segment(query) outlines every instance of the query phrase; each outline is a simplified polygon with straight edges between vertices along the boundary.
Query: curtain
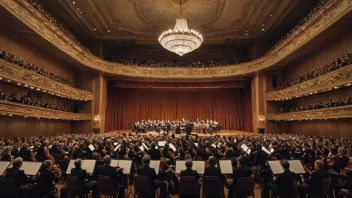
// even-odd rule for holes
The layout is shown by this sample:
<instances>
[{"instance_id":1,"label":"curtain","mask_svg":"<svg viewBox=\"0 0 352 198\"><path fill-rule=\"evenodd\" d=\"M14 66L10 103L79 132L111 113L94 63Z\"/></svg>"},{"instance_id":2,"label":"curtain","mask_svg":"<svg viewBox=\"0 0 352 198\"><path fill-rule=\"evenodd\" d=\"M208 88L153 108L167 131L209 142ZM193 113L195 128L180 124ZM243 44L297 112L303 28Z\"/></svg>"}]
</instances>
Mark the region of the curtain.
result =
<instances>
[{"instance_id":1,"label":"curtain","mask_svg":"<svg viewBox=\"0 0 352 198\"><path fill-rule=\"evenodd\" d=\"M151 119L152 120L176 120L187 119L194 120L198 119L203 120L209 119L218 121L224 130L235 130L252 131L252 117L250 88L238 89L240 88L232 89L162 89L116 88L109 85L105 121L105 129L106 131L131 129L131 125L138 121Z\"/></svg>"}]
</instances>

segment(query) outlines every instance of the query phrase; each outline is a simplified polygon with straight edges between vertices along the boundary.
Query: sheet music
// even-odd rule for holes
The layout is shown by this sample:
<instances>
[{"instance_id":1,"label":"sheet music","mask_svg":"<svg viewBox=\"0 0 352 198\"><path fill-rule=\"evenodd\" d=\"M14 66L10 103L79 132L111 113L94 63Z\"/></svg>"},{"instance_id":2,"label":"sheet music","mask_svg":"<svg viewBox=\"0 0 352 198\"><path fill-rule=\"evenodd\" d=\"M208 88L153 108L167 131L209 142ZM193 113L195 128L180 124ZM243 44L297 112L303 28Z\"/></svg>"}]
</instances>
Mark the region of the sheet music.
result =
<instances>
[{"instance_id":1,"label":"sheet music","mask_svg":"<svg viewBox=\"0 0 352 198\"><path fill-rule=\"evenodd\" d=\"M269 151L263 146L262 145L262 150L268 154L269 155L270 155L270 151Z\"/></svg>"},{"instance_id":2,"label":"sheet music","mask_svg":"<svg viewBox=\"0 0 352 198\"><path fill-rule=\"evenodd\" d=\"M123 174L129 175L131 170L132 162L132 160L118 160L119 162L118 161L118 166L121 166L119 167L125 169L123 170Z\"/></svg>"},{"instance_id":3,"label":"sheet music","mask_svg":"<svg viewBox=\"0 0 352 198\"><path fill-rule=\"evenodd\" d=\"M142 143L143 147L147 150L149 150L149 148L144 144L146 143Z\"/></svg>"},{"instance_id":4,"label":"sheet music","mask_svg":"<svg viewBox=\"0 0 352 198\"><path fill-rule=\"evenodd\" d=\"M4 175L5 172L8 167L9 167L10 163L11 162L0 161L0 175Z\"/></svg>"},{"instance_id":5,"label":"sheet music","mask_svg":"<svg viewBox=\"0 0 352 198\"><path fill-rule=\"evenodd\" d=\"M115 167L117 167L119 164L119 160L111 160L111 162L110 166Z\"/></svg>"},{"instance_id":6,"label":"sheet music","mask_svg":"<svg viewBox=\"0 0 352 198\"><path fill-rule=\"evenodd\" d=\"M145 150L143 146L141 146L138 148L142 151L144 151Z\"/></svg>"},{"instance_id":7,"label":"sheet music","mask_svg":"<svg viewBox=\"0 0 352 198\"><path fill-rule=\"evenodd\" d=\"M95 149L93 145L91 144L88 146L91 151L94 151Z\"/></svg>"},{"instance_id":8,"label":"sheet music","mask_svg":"<svg viewBox=\"0 0 352 198\"><path fill-rule=\"evenodd\" d=\"M290 171L291 171L297 174L302 174L306 173L306 172L300 160L290 160L288 161L290 165Z\"/></svg>"},{"instance_id":9,"label":"sheet music","mask_svg":"<svg viewBox=\"0 0 352 198\"><path fill-rule=\"evenodd\" d=\"M120 144L116 146L114 150L116 152L121 146L121 144Z\"/></svg>"},{"instance_id":10,"label":"sheet music","mask_svg":"<svg viewBox=\"0 0 352 198\"><path fill-rule=\"evenodd\" d=\"M273 153L275 151L272 147L270 150L270 153Z\"/></svg>"},{"instance_id":11,"label":"sheet music","mask_svg":"<svg viewBox=\"0 0 352 198\"><path fill-rule=\"evenodd\" d=\"M157 175L159 172L160 164L160 160L151 160L150 163L150 168L154 168L156 172Z\"/></svg>"},{"instance_id":12,"label":"sheet music","mask_svg":"<svg viewBox=\"0 0 352 198\"><path fill-rule=\"evenodd\" d=\"M176 147L171 143L170 142L169 147L175 152L176 151Z\"/></svg>"},{"instance_id":13,"label":"sheet music","mask_svg":"<svg viewBox=\"0 0 352 198\"><path fill-rule=\"evenodd\" d=\"M276 161L268 161L270 167L274 175L275 174L280 174L284 172L283 167L281 165L279 160L274 160Z\"/></svg>"},{"instance_id":14,"label":"sheet music","mask_svg":"<svg viewBox=\"0 0 352 198\"><path fill-rule=\"evenodd\" d=\"M158 146L163 147L165 147L166 141L158 141Z\"/></svg>"},{"instance_id":15,"label":"sheet music","mask_svg":"<svg viewBox=\"0 0 352 198\"><path fill-rule=\"evenodd\" d=\"M82 160L82 169L85 169L86 170L88 174L92 174L94 171L95 166L96 162L96 160Z\"/></svg>"},{"instance_id":16,"label":"sheet music","mask_svg":"<svg viewBox=\"0 0 352 198\"><path fill-rule=\"evenodd\" d=\"M245 152L249 149L248 148L245 144L242 144L241 147Z\"/></svg>"},{"instance_id":17,"label":"sheet music","mask_svg":"<svg viewBox=\"0 0 352 198\"><path fill-rule=\"evenodd\" d=\"M75 167L74 165L74 161L76 160L70 160L69 165L66 171L66 174L69 174L67 175L71 174L71 169Z\"/></svg>"},{"instance_id":18,"label":"sheet music","mask_svg":"<svg viewBox=\"0 0 352 198\"><path fill-rule=\"evenodd\" d=\"M26 175L28 175L35 176L38 172L40 168L42 165L42 163L40 162L28 162L29 164L28 168L25 170L24 171Z\"/></svg>"},{"instance_id":19,"label":"sheet music","mask_svg":"<svg viewBox=\"0 0 352 198\"><path fill-rule=\"evenodd\" d=\"M203 161L193 161L193 163L192 170L196 170L199 174L204 174L205 166L205 162Z\"/></svg>"},{"instance_id":20,"label":"sheet music","mask_svg":"<svg viewBox=\"0 0 352 198\"><path fill-rule=\"evenodd\" d=\"M182 170L186 170L185 161L186 160L176 160L176 167L175 171L178 175Z\"/></svg>"},{"instance_id":21,"label":"sheet music","mask_svg":"<svg viewBox=\"0 0 352 198\"><path fill-rule=\"evenodd\" d=\"M249 155L251 153L251 149L249 147L246 153Z\"/></svg>"},{"instance_id":22,"label":"sheet music","mask_svg":"<svg viewBox=\"0 0 352 198\"><path fill-rule=\"evenodd\" d=\"M233 174L233 171L232 164L231 160L219 160L220 167L222 174Z\"/></svg>"}]
</instances>

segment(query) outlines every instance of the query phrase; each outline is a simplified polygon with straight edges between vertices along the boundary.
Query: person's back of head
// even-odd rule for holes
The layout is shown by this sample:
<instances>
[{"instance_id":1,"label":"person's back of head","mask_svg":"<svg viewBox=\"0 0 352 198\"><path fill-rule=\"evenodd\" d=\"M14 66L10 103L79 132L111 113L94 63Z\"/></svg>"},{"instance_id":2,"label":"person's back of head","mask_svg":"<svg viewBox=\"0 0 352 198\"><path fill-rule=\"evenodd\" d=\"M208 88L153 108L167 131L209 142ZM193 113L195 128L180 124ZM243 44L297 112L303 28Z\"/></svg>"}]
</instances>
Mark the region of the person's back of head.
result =
<instances>
[{"instance_id":1,"label":"person's back of head","mask_svg":"<svg viewBox=\"0 0 352 198\"><path fill-rule=\"evenodd\" d=\"M12 163L13 167L20 169L23 163L23 159L20 157L18 157L14 159Z\"/></svg>"},{"instance_id":2,"label":"person's back of head","mask_svg":"<svg viewBox=\"0 0 352 198\"><path fill-rule=\"evenodd\" d=\"M111 163L111 159L110 155L105 155L103 159L105 165L110 165Z\"/></svg>"},{"instance_id":3,"label":"person's back of head","mask_svg":"<svg viewBox=\"0 0 352 198\"><path fill-rule=\"evenodd\" d=\"M238 160L240 166L246 166L248 162L248 159L247 158L242 156L242 158L241 156Z\"/></svg>"},{"instance_id":4,"label":"person's back of head","mask_svg":"<svg viewBox=\"0 0 352 198\"><path fill-rule=\"evenodd\" d=\"M142 161L143 165L148 165L149 166L151 158L150 155L144 155Z\"/></svg>"},{"instance_id":5,"label":"person's back of head","mask_svg":"<svg viewBox=\"0 0 352 198\"><path fill-rule=\"evenodd\" d=\"M79 158L77 158L74 162L75 168L80 168L82 164L82 160Z\"/></svg>"},{"instance_id":6,"label":"person's back of head","mask_svg":"<svg viewBox=\"0 0 352 198\"><path fill-rule=\"evenodd\" d=\"M191 159L187 159L185 163L186 168L188 169L192 169L192 167L193 163Z\"/></svg>"},{"instance_id":7,"label":"person's back of head","mask_svg":"<svg viewBox=\"0 0 352 198\"><path fill-rule=\"evenodd\" d=\"M210 166L215 166L216 164L216 157L214 156L210 156L208 159L208 161Z\"/></svg>"},{"instance_id":8,"label":"person's back of head","mask_svg":"<svg viewBox=\"0 0 352 198\"><path fill-rule=\"evenodd\" d=\"M319 170L324 169L324 162L321 160L316 160L315 163L315 168Z\"/></svg>"},{"instance_id":9,"label":"person's back of head","mask_svg":"<svg viewBox=\"0 0 352 198\"><path fill-rule=\"evenodd\" d=\"M282 167L286 170L289 170L290 166L289 162L286 160L282 160L280 163Z\"/></svg>"},{"instance_id":10,"label":"person's back of head","mask_svg":"<svg viewBox=\"0 0 352 198\"><path fill-rule=\"evenodd\" d=\"M191 155L187 153L185 156L185 160L192 159L192 156Z\"/></svg>"}]
</instances>

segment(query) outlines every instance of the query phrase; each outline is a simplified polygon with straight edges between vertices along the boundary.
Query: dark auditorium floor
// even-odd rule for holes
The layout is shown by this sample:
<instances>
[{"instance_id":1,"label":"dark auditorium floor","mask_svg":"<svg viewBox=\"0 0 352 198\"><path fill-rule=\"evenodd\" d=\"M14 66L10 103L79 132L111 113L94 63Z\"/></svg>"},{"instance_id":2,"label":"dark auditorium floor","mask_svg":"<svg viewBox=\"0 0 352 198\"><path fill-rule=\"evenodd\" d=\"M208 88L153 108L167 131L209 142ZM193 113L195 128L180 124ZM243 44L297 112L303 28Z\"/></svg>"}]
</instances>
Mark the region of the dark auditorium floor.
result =
<instances>
[{"instance_id":1,"label":"dark auditorium floor","mask_svg":"<svg viewBox=\"0 0 352 198\"><path fill-rule=\"evenodd\" d=\"M255 195L256 198L260 198L261 196L260 190L260 186L257 184L256 184L254 189ZM128 191L130 191L130 193L126 193L126 198L133 198L133 190L133 186L131 186L132 189ZM60 190L63 186L63 184L59 183L60 184L56 184L56 186L59 190L59 196L57 197L60 197ZM228 190L225 188L224 187L225 191L225 198L229 197L227 196ZM171 195L170 198L178 198L178 195ZM105 196L99 196L102 198ZM128 192L127 189L126 192ZM90 195L89 198L91 197ZM201 195L200 197L202 197Z\"/></svg>"}]
</instances>

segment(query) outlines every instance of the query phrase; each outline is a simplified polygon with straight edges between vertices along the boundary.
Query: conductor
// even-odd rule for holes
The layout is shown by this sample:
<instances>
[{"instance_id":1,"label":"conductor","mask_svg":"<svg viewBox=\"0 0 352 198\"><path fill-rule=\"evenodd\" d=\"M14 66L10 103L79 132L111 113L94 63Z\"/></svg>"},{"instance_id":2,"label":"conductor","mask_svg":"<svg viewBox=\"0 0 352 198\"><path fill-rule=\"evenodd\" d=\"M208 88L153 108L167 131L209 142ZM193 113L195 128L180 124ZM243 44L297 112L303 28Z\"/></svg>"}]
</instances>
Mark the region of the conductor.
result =
<instances>
[{"instance_id":1,"label":"conductor","mask_svg":"<svg viewBox=\"0 0 352 198\"><path fill-rule=\"evenodd\" d=\"M193 124L191 120L189 120L186 124L185 128L186 130L186 134L187 136L191 135L192 130L193 128Z\"/></svg>"}]
</instances>

